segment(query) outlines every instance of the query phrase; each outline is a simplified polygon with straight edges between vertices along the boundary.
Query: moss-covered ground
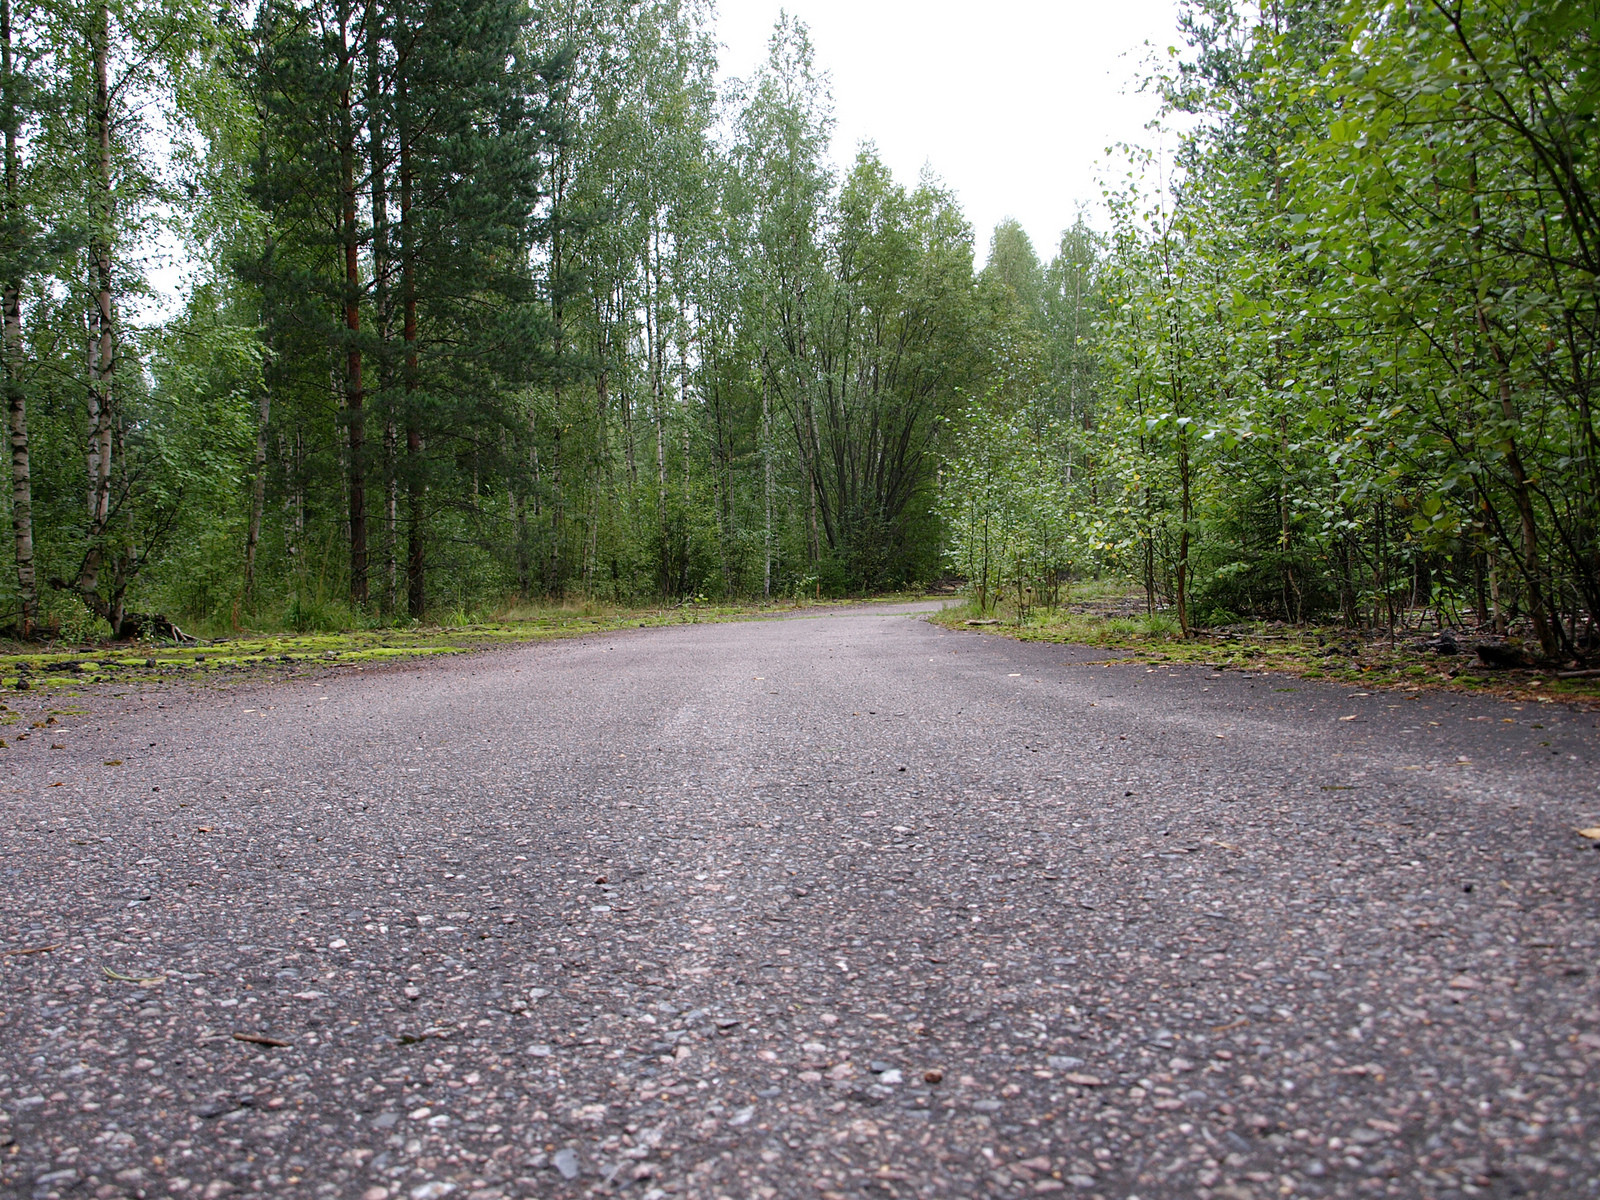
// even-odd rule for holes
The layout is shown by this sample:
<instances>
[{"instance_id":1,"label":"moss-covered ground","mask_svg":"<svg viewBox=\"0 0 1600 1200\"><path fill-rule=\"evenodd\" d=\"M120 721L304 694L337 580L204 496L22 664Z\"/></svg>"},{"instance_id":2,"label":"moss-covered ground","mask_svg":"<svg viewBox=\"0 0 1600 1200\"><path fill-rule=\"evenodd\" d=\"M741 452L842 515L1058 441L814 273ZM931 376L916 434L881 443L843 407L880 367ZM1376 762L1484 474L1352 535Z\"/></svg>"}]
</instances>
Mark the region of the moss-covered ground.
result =
<instances>
[{"instance_id":1,"label":"moss-covered ground","mask_svg":"<svg viewBox=\"0 0 1600 1200\"><path fill-rule=\"evenodd\" d=\"M1561 702L1600 711L1600 679L1562 679L1558 669L1489 669L1475 658L1470 638L1461 639L1461 653L1446 655L1421 647L1432 631L1354 633L1339 627L1300 627L1269 623L1234 624L1222 630L1197 631L1188 639L1181 638L1176 620L1165 614L1146 615L1142 595L1128 597L1120 587L1096 585L1075 590L1071 600L1053 609L1034 607L1024 617L1008 606L980 613L974 604L950 607L930 619L955 629L999 634L1027 641L1082 644L1105 648L1133 661L1180 663L1276 672L1300 678L1404 690L1441 689L1534 702Z\"/></svg>"},{"instance_id":2,"label":"moss-covered ground","mask_svg":"<svg viewBox=\"0 0 1600 1200\"><path fill-rule=\"evenodd\" d=\"M363 665L468 652L505 645L618 630L755 618L853 602L831 601L823 603L745 604L687 604L670 607L628 608L593 605L550 607L515 606L483 622L447 626L422 624L412 626L337 632L239 633L192 643L156 642L111 642L95 644L0 643L0 686L10 690L70 689L99 684L143 685L178 680L209 683L303 675L339 666Z\"/></svg>"}]
</instances>

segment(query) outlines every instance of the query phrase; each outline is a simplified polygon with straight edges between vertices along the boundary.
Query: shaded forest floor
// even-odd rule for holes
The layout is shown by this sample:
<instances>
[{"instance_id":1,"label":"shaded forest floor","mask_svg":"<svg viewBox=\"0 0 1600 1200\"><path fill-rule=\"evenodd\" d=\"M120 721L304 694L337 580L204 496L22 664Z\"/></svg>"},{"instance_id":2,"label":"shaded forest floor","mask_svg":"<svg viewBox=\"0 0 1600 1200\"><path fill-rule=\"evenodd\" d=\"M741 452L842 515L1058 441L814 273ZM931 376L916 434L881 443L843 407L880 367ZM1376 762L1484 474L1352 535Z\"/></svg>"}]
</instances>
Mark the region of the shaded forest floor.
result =
<instances>
[{"instance_id":1,"label":"shaded forest floor","mask_svg":"<svg viewBox=\"0 0 1600 1200\"><path fill-rule=\"evenodd\" d=\"M12 690L69 689L98 684L146 685L169 681L204 683L302 677L335 666L365 666L432 656L465 653L498 646L617 630L750 619L869 602L857 600L616 607L595 604L510 607L494 620L472 623L328 632L241 633L180 644L169 641L110 641L92 644L0 642L0 686Z\"/></svg>"},{"instance_id":2,"label":"shaded forest floor","mask_svg":"<svg viewBox=\"0 0 1600 1200\"><path fill-rule=\"evenodd\" d=\"M1489 668L1474 655L1472 637L1462 636L1458 653L1449 656L1429 646L1431 630L1353 631L1337 626L1296 626L1264 622L1200 631L1186 641L1179 634L1176 620L1164 614L1147 615L1143 593L1129 593L1120 585L1079 584L1057 609L1032 608L1023 620L1009 603L982 614L973 603L950 607L929 619L952 629L1000 634L1021 640L1098 646L1134 661L1209 665L1217 670L1273 671L1304 678L1404 690L1441 689L1529 702L1569 704L1600 711L1600 679L1563 679L1558 669Z\"/></svg>"}]
</instances>

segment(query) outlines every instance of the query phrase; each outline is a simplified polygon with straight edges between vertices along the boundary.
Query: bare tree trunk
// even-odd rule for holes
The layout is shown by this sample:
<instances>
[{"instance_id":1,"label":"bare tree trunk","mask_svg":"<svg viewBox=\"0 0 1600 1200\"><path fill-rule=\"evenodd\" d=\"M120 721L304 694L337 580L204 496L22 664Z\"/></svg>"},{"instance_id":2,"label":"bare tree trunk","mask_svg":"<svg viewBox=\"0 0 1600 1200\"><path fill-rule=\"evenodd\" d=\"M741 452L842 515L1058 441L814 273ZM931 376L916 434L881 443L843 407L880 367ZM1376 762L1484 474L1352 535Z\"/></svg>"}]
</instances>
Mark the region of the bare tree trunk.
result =
<instances>
[{"instance_id":1,"label":"bare tree trunk","mask_svg":"<svg viewBox=\"0 0 1600 1200\"><path fill-rule=\"evenodd\" d=\"M606 481L609 476L610 453L609 448L609 377L603 359L595 380L597 422L595 468L591 494L590 515L584 573L584 591L586 596L592 595L598 551L598 527L600 523Z\"/></svg>"},{"instance_id":2,"label":"bare tree trunk","mask_svg":"<svg viewBox=\"0 0 1600 1200\"><path fill-rule=\"evenodd\" d=\"M109 619L109 607L97 592L105 550L103 542L110 511L115 355L115 327L112 297L112 225L114 218L111 156L111 107L109 81L109 9L104 0L96 6L90 40L95 82L95 95L90 118L98 162L91 201L90 262L95 301L89 320L86 461L88 481L87 498L86 549L76 586L78 594L96 615Z\"/></svg>"},{"instance_id":3,"label":"bare tree trunk","mask_svg":"<svg viewBox=\"0 0 1600 1200\"><path fill-rule=\"evenodd\" d=\"M561 539L563 535L564 501L562 471L562 440L563 398L559 379L553 387L552 403L554 419L552 423L550 533L545 569L545 591L558 599L562 591Z\"/></svg>"},{"instance_id":4,"label":"bare tree trunk","mask_svg":"<svg viewBox=\"0 0 1600 1200\"><path fill-rule=\"evenodd\" d=\"M764 556L763 579L763 598L771 599L773 533L772 525L773 507L773 467L771 451L771 418L770 383L764 370L763 372L761 444L764 490L764 523L763 546Z\"/></svg>"},{"instance_id":5,"label":"bare tree trunk","mask_svg":"<svg viewBox=\"0 0 1600 1200\"><path fill-rule=\"evenodd\" d=\"M818 438L814 409L808 397L805 405L807 426L806 437L808 448L805 455L808 485L808 539L811 563L815 566L820 562L820 550L818 512L818 493L814 466L820 448Z\"/></svg>"},{"instance_id":6,"label":"bare tree trunk","mask_svg":"<svg viewBox=\"0 0 1600 1200\"><path fill-rule=\"evenodd\" d=\"M1180 428L1178 456L1180 491L1180 509L1181 521L1176 578L1176 601L1182 638L1187 639L1191 634L1188 594L1192 512L1192 465L1187 428Z\"/></svg>"},{"instance_id":7,"label":"bare tree trunk","mask_svg":"<svg viewBox=\"0 0 1600 1200\"><path fill-rule=\"evenodd\" d=\"M398 477L398 428L391 417L385 421L384 436L385 476L385 611L395 611L398 593L399 484Z\"/></svg>"},{"instance_id":8,"label":"bare tree trunk","mask_svg":"<svg viewBox=\"0 0 1600 1200\"><path fill-rule=\"evenodd\" d=\"M279 435L279 456L284 471L287 493L284 504L284 537L286 557L293 562L298 561L301 536L304 526L303 482L300 473L300 434L298 428L293 436Z\"/></svg>"},{"instance_id":9,"label":"bare tree trunk","mask_svg":"<svg viewBox=\"0 0 1600 1200\"><path fill-rule=\"evenodd\" d=\"M408 614L415 618L421 618L426 612L426 570L424 485L421 477L423 444L420 432L414 425L407 429L407 456L409 464L407 530L408 537L407 582Z\"/></svg>"},{"instance_id":10,"label":"bare tree trunk","mask_svg":"<svg viewBox=\"0 0 1600 1200\"><path fill-rule=\"evenodd\" d=\"M624 428L624 439L625 461L628 479L630 501L637 489L638 479L633 411L633 399L624 374L620 393L621 411Z\"/></svg>"},{"instance_id":11,"label":"bare tree trunk","mask_svg":"<svg viewBox=\"0 0 1600 1200\"><path fill-rule=\"evenodd\" d=\"M253 469L251 506L248 527L242 595L248 601L254 592L256 565L264 507L270 409L270 390L263 378L258 397L256 442Z\"/></svg>"},{"instance_id":12,"label":"bare tree trunk","mask_svg":"<svg viewBox=\"0 0 1600 1200\"><path fill-rule=\"evenodd\" d=\"M518 489L514 487L510 490L515 503L513 517L514 534L516 541L516 558L519 592L525 599L533 594L533 566L531 556L529 517L532 500L530 496L518 496ZM534 440L537 430L536 410L530 401L526 425L529 460L529 479L533 481L532 492L537 489L536 448Z\"/></svg>"},{"instance_id":13,"label":"bare tree trunk","mask_svg":"<svg viewBox=\"0 0 1600 1200\"><path fill-rule=\"evenodd\" d=\"M349 8L340 12L340 44L342 79L340 95L340 156L342 211L341 218L345 273L344 314L347 338L345 380L345 402L348 431L348 509L350 556L350 596L360 606L368 601L368 576L364 462L364 399L360 337L360 307L361 289L355 172L355 124L353 108L354 54L349 42Z\"/></svg>"},{"instance_id":14,"label":"bare tree trunk","mask_svg":"<svg viewBox=\"0 0 1600 1200\"><path fill-rule=\"evenodd\" d=\"M383 442L384 520L384 566L383 605L386 612L394 610L397 586L397 519L398 493L396 475L397 430L392 413L393 372L391 354L392 318L389 282L391 271L388 210L387 148L382 106L382 38L376 3L368 0L366 15L368 150L372 222L372 265L377 339L377 396L384 418Z\"/></svg>"},{"instance_id":15,"label":"bare tree trunk","mask_svg":"<svg viewBox=\"0 0 1600 1200\"><path fill-rule=\"evenodd\" d=\"M408 612L414 619L424 616L426 605L426 576L423 441L414 404L419 369L416 279L416 252L412 202L411 132L408 89L402 72L397 79L397 128L399 140L401 257L404 355L403 383L406 430L407 483L407 590Z\"/></svg>"},{"instance_id":16,"label":"bare tree trunk","mask_svg":"<svg viewBox=\"0 0 1600 1200\"><path fill-rule=\"evenodd\" d=\"M647 249L647 270L650 276L651 297L647 312L647 349L650 359L652 418L654 423L657 476L657 564L658 580L663 596L670 591L667 542L667 479L665 453L664 406L664 349L661 325L661 285L659 251L659 236L652 227L650 245Z\"/></svg>"},{"instance_id":17,"label":"bare tree trunk","mask_svg":"<svg viewBox=\"0 0 1600 1200\"><path fill-rule=\"evenodd\" d=\"M666 531L667 494L667 478L665 456L665 439L663 406L659 390L659 380L657 384L653 416L655 427L655 439L658 493L658 532L664 543Z\"/></svg>"},{"instance_id":18,"label":"bare tree trunk","mask_svg":"<svg viewBox=\"0 0 1600 1200\"><path fill-rule=\"evenodd\" d=\"M13 257L3 284L3 339L0 344L12 458L12 518L20 611L16 629L23 639L30 638L37 620L37 587L34 563L31 505L31 464L25 393L21 379L23 357L20 300L22 285L20 264ZM4 211L10 255L18 254L22 215L19 197L16 95L12 39L10 0L0 0L0 70L3 74L0 120L4 125Z\"/></svg>"},{"instance_id":19,"label":"bare tree trunk","mask_svg":"<svg viewBox=\"0 0 1600 1200\"><path fill-rule=\"evenodd\" d=\"M1187 639L1191 634L1188 591L1190 570L1191 524L1193 511L1192 496L1192 458L1187 424L1180 420L1176 425L1181 519L1175 586L1175 598L1182 638ZM1176 297L1168 297L1173 312L1169 317L1169 344L1172 412L1181 415L1185 413L1185 382L1181 371L1183 337L1180 319L1176 314ZM1169 280L1172 276L1170 233L1163 240L1163 264Z\"/></svg>"},{"instance_id":20,"label":"bare tree trunk","mask_svg":"<svg viewBox=\"0 0 1600 1200\"><path fill-rule=\"evenodd\" d=\"M681 439L682 461L681 467L682 493L686 503L690 492L691 470L691 454L692 446L689 408L690 386L690 370L687 358L688 347L686 338L680 345L680 381L679 410L681 425Z\"/></svg>"},{"instance_id":21,"label":"bare tree trunk","mask_svg":"<svg viewBox=\"0 0 1600 1200\"><path fill-rule=\"evenodd\" d=\"M562 443L564 412L561 371L563 371L565 299L563 221L566 159L558 147L552 159L553 210L551 226L552 314L553 351L556 365L552 391L551 491L549 538L543 569L545 593L558 598L562 590L562 544L565 509L563 487Z\"/></svg>"}]
</instances>

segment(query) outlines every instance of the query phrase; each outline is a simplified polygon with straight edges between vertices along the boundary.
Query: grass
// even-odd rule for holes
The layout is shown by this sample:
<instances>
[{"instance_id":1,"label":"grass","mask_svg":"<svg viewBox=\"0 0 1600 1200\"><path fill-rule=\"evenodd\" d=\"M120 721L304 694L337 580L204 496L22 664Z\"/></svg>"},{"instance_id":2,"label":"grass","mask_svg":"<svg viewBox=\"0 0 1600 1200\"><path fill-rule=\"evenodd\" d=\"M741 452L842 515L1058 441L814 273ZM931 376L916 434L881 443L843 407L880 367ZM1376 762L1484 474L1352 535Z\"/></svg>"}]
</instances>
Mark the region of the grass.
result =
<instances>
[{"instance_id":1,"label":"grass","mask_svg":"<svg viewBox=\"0 0 1600 1200\"><path fill-rule=\"evenodd\" d=\"M1131 661L1150 663L1181 663L1274 672L1300 677L1403 690L1442 689L1533 702L1562 702L1600 710L1600 680L1562 680L1553 671L1532 669L1492 670L1482 665L1470 652L1451 656L1406 647L1420 638L1416 631L1397 636L1392 646L1386 632L1381 636L1355 634L1337 627L1293 627L1263 623L1229 626L1226 631L1201 631L1186 641L1181 636L1177 620L1168 613L1145 614L1128 610L1143 607L1143 596L1127 597L1124 589L1100 584L1091 589L1074 587L1071 603L1054 610L1032 609L1024 621L1010 607L980 614L974 603L948 608L930 619L951 628L1001 634L1021 640L1088 645L1117 651ZM994 624L967 625L979 619Z\"/></svg>"},{"instance_id":2,"label":"grass","mask_svg":"<svg viewBox=\"0 0 1600 1200\"><path fill-rule=\"evenodd\" d=\"M32 645L0 642L0 686L16 690L20 680L29 688L70 689L92 684L147 684L184 679L209 682L303 674L333 666L360 666L474 651L497 646L620 630L745 619L819 606L814 601L761 604L690 603L676 606L628 607L586 602L549 606L515 601L475 621L465 614L447 614L440 623L335 631L236 632L183 645L161 642ZM853 601L823 602L822 608Z\"/></svg>"}]
</instances>

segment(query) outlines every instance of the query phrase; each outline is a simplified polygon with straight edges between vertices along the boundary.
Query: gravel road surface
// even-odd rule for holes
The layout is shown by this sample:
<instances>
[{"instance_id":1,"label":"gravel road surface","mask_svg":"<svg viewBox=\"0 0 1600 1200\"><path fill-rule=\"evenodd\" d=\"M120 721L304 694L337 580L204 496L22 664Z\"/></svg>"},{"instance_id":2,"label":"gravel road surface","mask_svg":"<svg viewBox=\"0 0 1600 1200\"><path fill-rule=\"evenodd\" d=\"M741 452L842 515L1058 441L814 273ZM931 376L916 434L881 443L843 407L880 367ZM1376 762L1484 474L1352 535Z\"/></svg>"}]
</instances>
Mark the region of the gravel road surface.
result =
<instances>
[{"instance_id":1,"label":"gravel road surface","mask_svg":"<svg viewBox=\"0 0 1600 1200\"><path fill-rule=\"evenodd\" d=\"M1563 708L1098 660L1096 652L937 629L910 607L873 606L802 618L634 631L284 684L5 698L26 720L7 729L0 800L0 1194L37 1197L651 1197L963 1197L1600 1196L1600 853L1574 829L1600 825L1597 717Z\"/></svg>"}]
</instances>

